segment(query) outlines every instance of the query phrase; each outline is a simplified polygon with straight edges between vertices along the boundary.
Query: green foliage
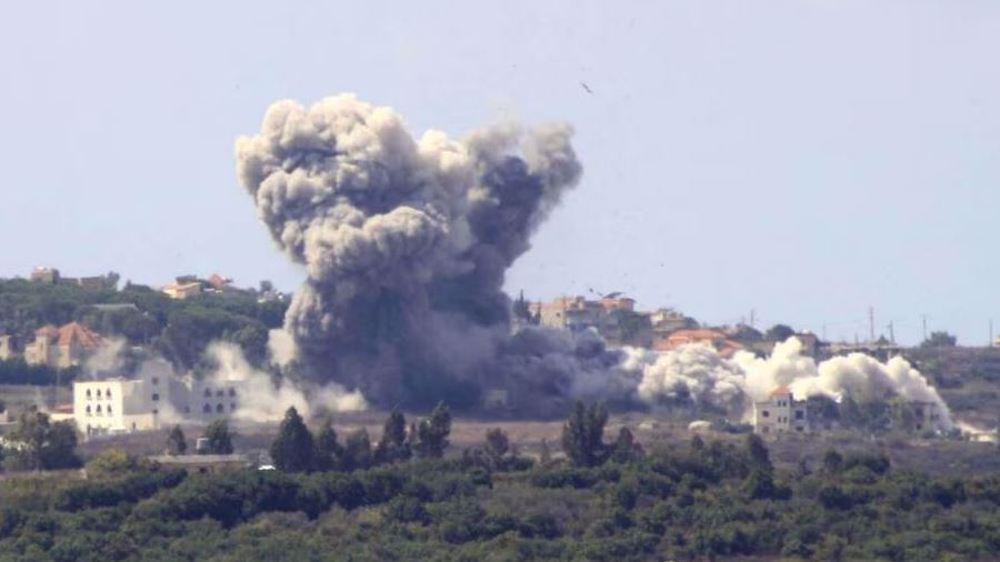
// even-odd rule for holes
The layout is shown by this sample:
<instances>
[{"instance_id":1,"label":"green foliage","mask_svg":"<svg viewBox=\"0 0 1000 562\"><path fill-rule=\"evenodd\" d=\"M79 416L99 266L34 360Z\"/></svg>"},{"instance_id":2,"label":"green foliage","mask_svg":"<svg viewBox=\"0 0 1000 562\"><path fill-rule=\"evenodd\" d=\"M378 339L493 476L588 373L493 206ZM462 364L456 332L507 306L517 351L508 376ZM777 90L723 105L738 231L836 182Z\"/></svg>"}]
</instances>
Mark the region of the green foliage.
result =
<instances>
[{"instance_id":1,"label":"green foliage","mask_svg":"<svg viewBox=\"0 0 1000 562\"><path fill-rule=\"evenodd\" d=\"M29 365L23 359L17 358L0 362L0 384L17 385L50 386L58 384L63 385L70 385L79 373L79 368L75 367L60 370L44 365Z\"/></svg>"},{"instance_id":2,"label":"green foliage","mask_svg":"<svg viewBox=\"0 0 1000 562\"><path fill-rule=\"evenodd\" d=\"M767 330L764 336L767 341L782 342L795 335L795 330L785 324L776 324Z\"/></svg>"},{"instance_id":3,"label":"green foliage","mask_svg":"<svg viewBox=\"0 0 1000 562\"><path fill-rule=\"evenodd\" d=\"M76 426L70 421L50 423L49 416L32 408L21 413L17 427L5 438L14 445L6 450L3 458L5 470L41 470L75 468L80 466L81 462L75 451L77 444Z\"/></svg>"},{"instance_id":4,"label":"green foliage","mask_svg":"<svg viewBox=\"0 0 1000 562\"><path fill-rule=\"evenodd\" d=\"M412 454L410 445L407 441L407 427L405 417L399 410L393 410L385 421L381 438L374 452L374 462L379 463L391 463L409 459Z\"/></svg>"},{"instance_id":5,"label":"green foliage","mask_svg":"<svg viewBox=\"0 0 1000 562\"><path fill-rule=\"evenodd\" d=\"M588 407L578 400L569 419L564 425L562 435L562 446L568 457L575 466L588 467L600 465L608 458L608 447L603 441L603 433L608 417L607 409L601 404L592 404Z\"/></svg>"},{"instance_id":6,"label":"green foliage","mask_svg":"<svg viewBox=\"0 0 1000 562\"><path fill-rule=\"evenodd\" d=\"M270 454L277 468L286 472L302 472L312 469L315 464L315 443L311 433L294 407L290 407L286 412L285 416L279 428L278 434L270 448Z\"/></svg>"},{"instance_id":7,"label":"green foliage","mask_svg":"<svg viewBox=\"0 0 1000 562\"><path fill-rule=\"evenodd\" d=\"M421 421L417 430L416 452L422 458L442 458L449 444L448 438L451 430L451 414L446 404L440 402L431 413L430 418Z\"/></svg>"},{"instance_id":8,"label":"green foliage","mask_svg":"<svg viewBox=\"0 0 1000 562\"><path fill-rule=\"evenodd\" d=\"M341 467L344 462L344 450L338 442L338 437L330 419L327 419L316 436L315 443L315 465L317 470L324 471L334 470Z\"/></svg>"},{"instance_id":9,"label":"green foliage","mask_svg":"<svg viewBox=\"0 0 1000 562\"><path fill-rule=\"evenodd\" d=\"M187 445L184 433L179 425L175 425L169 432L167 440L167 454L176 456L185 454L187 450Z\"/></svg>"},{"instance_id":10,"label":"green foliage","mask_svg":"<svg viewBox=\"0 0 1000 562\"><path fill-rule=\"evenodd\" d=\"M212 421L206 428L203 437L207 439L207 444L204 451L199 451L205 454L232 454L234 450L232 440L233 436L229 429L228 422L223 419Z\"/></svg>"}]
</instances>

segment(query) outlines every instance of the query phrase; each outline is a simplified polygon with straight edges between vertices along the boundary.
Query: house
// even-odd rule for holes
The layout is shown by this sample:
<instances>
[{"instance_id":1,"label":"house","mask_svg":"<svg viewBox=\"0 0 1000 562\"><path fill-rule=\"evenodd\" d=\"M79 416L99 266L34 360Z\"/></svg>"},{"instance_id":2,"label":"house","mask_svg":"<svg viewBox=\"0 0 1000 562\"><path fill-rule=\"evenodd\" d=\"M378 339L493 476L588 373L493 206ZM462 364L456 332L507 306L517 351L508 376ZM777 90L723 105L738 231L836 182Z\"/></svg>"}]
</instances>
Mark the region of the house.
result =
<instances>
[{"instance_id":1,"label":"house","mask_svg":"<svg viewBox=\"0 0 1000 562\"><path fill-rule=\"evenodd\" d=\"M166 360L147 361L135 378L116 377L99 380L75 381L73 387L73 417L80 431L89 436L161 429L168 419L175 423L178 418L192 422L205 423L216 419L233 417L241 406L241 399L246 390L244 378L201 380L190 376L180 377L174 375L172 367Z\"/></svg>"},{"instance_id":2,"label":"house","mask_svg":"<svg viewBox=\"0 0 1000 562\"><path fill-rule=\"evenodd\" d=\"M50 284L56 284L60 279L60 274L58 269L40 266L33 269L30 275L30 280L36 282Z\"/></svg>"},{"instance_id":3,"label":"house","mask_svg":"<svg viewBox=\"0 0 1000 562\"><path fill-rule=\"evenodd\" d=\"M96 352L106 344L105 340L98 334L78 322L72 322L60 327L47 325L35 331L35 340L24 348L24 357L26 362L33 365L45 365L56 368L62 369L80 365L91 355Z\"/></svg>"},{"instance_id":4,"label":"house","mask_svg":"<svg viewBox=\"0 0 1000 562\"><path fill-rule=\"evenodd\" d=\"M772 435L782 433L806 433L810 430L807 402L803 400L796 400L790 390L783 386L774 390L766 401L754 402L753 409L753 418L752 422L755 434Z\"/></svg>"},{"instance_id":5,"label":"house","mask_svg":"<svg viewBox=\"0 0 1000 562\"><path fill-rule=\"evenodd\" d=\"M744 349L743 345L727 338L726 334L718 330L708 329L683 329L672 332L664 337L657 338L653 343L653 349L657 351L669 351L685 345L694 344L709 344L717 350L723 357L730 357L737 351Z\"/></svg>"},{"instance_id":6,"label":"house","mask_svg":"<svg viewBox=\"0 0 1000 562\"><path fill-rule=\"evenodd\" d=\"M178 281L165 286L160 290L169 297L176 300L181 300L193 297L201 294L203 288L201 283L197 281L185 282Z\"/></svg>"}]
</instances>

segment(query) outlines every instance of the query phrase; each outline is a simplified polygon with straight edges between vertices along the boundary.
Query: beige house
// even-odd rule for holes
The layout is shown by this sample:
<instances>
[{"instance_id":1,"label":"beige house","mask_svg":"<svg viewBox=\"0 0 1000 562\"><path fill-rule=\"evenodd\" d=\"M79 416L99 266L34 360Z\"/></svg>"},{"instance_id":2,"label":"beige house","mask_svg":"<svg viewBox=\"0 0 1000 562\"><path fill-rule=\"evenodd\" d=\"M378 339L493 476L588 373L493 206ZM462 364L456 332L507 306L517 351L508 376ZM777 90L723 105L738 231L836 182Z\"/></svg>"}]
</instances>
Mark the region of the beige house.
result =
<instances>
[{"instance_id":1,"label":"beige house","mask_svg":"<svg viewBox=\"0 0 1000 562\"><path fill-rule=\"evenodd\" d=\"M809 431L809 420L806 400L796 400L790 390L786 387L779 387L771 393L768 400L754 403L753 412L753 425L755 433L769 435L784 433L805 433Z\"/></svg>"},{"instance_id":2,"label":"beige house","mask_svg":"<svg viewBox=\"0 0 1000 562\"><path fill-rule=\"evenodd\" d=\"M201 294L203 288L200 282L195 281L193 282L177 282L167 285L162 288L162 292L173 299L181 300L196 296Z\"/></svg>"},{"instance_id":3,"label":"beige house","mask_svg":"<svg viewBox=\"0 0 1000 562\"><path fill-rule=\"evenodd\" d=\"M14 358L16 354L13 345L12 337L9 335L0 335L0 360L10 360Z\"/></svg>"},{"instance_id":4,"label":"beige house","mask_svg":"<svg viewBox=\"0 0 1000 562\"><path fill-rule=\"evenodd\" d=\"M27 363L34 365L44 365L62 369L80 365L92 354L105 345L104 339L99 335L80 323L72 322L61 327L47 325L35 331L35 341L25 346L24 358Z\"/></svg>"}]
</instances>

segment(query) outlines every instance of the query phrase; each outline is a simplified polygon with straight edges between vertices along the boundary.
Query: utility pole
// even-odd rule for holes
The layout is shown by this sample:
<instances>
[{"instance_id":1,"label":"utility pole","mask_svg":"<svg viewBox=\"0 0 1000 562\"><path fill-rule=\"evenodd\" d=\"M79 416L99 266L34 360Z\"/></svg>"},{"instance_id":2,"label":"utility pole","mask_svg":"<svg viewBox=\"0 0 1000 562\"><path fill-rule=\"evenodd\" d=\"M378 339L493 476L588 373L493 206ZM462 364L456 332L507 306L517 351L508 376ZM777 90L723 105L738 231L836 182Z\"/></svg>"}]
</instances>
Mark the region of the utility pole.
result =
<instances>
[{"instance_id":1,"label":"utility pole","mask_svg":"<svg viewBox=\"0 0 1000 562\"><path fill-rule=\"evenodd\" d=\"M927 339L927 316L928 315L924 314L920 317L922 318L923 334L923 340L926 341Z\"/></svg>"},{"instance_id":2,"label":"utility pole","mask_svg":"<svg viewBox=\"0 0 1000 562\"><path fill-rule=\"evenodd\" d=\"M874 308L870 306L868 311L869 319L870 338L870 342L875 342L874 312Z\"/></svg>"},{"instance_id":3,"label":"utility pole","mask_svg":"<svg viewBox=\"0 0 1000 562\"><path fill-rule=\"evenodd\" d=\"M887 327L890 335L890 341L891 343L895 344L894 330L894 326L892 321L891 320Z\"/></svg>"}]
</instances>

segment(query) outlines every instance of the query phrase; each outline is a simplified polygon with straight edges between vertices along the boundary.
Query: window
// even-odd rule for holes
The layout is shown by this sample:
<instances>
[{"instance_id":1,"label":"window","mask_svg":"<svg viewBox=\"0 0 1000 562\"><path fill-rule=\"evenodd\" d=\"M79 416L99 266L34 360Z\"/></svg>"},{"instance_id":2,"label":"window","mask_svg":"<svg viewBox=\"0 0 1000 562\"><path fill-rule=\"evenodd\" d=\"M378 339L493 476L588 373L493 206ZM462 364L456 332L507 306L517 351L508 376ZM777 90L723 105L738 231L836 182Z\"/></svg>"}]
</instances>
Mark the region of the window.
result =
<instances>
[{"instance_id":1,"label":"window","mask_svg":"<svg viewBox=\"0 0 1000 562\"><path fill-rule=\"evenodd\" d=\"M91 415L91 406L89 405L87 405L85 410L87 415Z\"/></svg>"},{"instance_id":2,"label":"window","mask_svg":"<svg viewBox=\"0 0 1000 562\"><path fill-rule=\"evenodd\" d=\"M189 414L191 413L191 410L189 405L185 405L183 409L184 411L184 413Z\"/></svg>"},{"instance_id":3,"label":"window","mask_svg":"<svg viewBox=\"0 0 1000 562\"><path fill-rule=\"evenodd\" d=\"M87 399L91 399L92 398L92 394L90 389L87 389L86 391L86 395Z\"/></svg>"},{"instance_id":4,"label":"window","mask_svg":"<svg viewBox=\"0 0 1000 562\"><path fill-rule=\"evenodd\" d=\"M107 412L109 415L112 414L112 406L109 404L107 407Z\"/></svg>"},{"instance_id":5,"label":"window","mask_svg":"<svg viewBox=\"0 0 1000 562\"><path fill-rule=\"evenodd\" d=\"M211 413L211 407L210 405L206 403L203 407L203 413Z\"/></svg>"},{"instance_id":6,"label":"window","mask_svg":"<svg viewBox=\"0 0 1000 562\"><path fill-rule=\"evenodd\" d=\"M235 411L237 407L236 403L231 403L230 405L230 409L231 411Z\"/></svg>"},{"instance_id":7,"label":"window","mask_svg":"<svg viewBox=\"0 0 1000 562\"><path fill-rule=\"evenodd\" d=\"M155 401L159 401L159 394L157 393L153 393L152 396L152 400Z\"/></svg>"},{"instance_id":8,"label":"window","mask_svg":"<svg viewBox=\"0 0 1000 562\"><path fill-rule=\"evenodd\" d=\"M97 414L101 414L102 412L102 408L100 404L99 403L96 407L96 412Z\"/></svg>"},{"instance_id":9,"label":"window","mask_svg":"<svg viewBox=\"0 0 1000 562\"><path fill-rule=\"evenodd\" d=\"M804 430L802 426L797 426L796 429L799 432L803 432Z\"/></svg>"},{"instance_id":10,"label":"window","mask_svg":"<svg viewBox=\"0 0 1000 562\"><path fill-rule=\"evenodd\" d=\"M206 398L211 397L211 392L209 388L206 388L204 392L204 395Z\"/></svg>"},{"instance_id":11,"label":"window","mask_svg":"<svg viewBox=\"0 0 1000 562\"><path fill-rule=\"evenodd\" d=\"M769 416L769 411L767 410L763 410L761 414L763 416L761 417L768 418Z\"/></svg>"},{"instance_id":12,"label":"window","mask_svg":"<svg viewBox=\"0 0 1000 562\"><path fill-rule=\"evenodd\" d=\"M218 389L220 390L217 390L216 395L218 397L222 397L224 396L224 392L222 389Z\"/></svg>"},{"instance_id":13,"label":"window","mask_svg":"<svg viewBox=\"0 0 1000 562\"><path fill-rule=\"evenodd\" d=\"M101 390L99 389L98 388L96 392L96 396L99 400L102 397Z\"/></svg>"},{"instance_id":14,"label":"window","mask_svg":"<svg viewBox=\"0 0 1000 562\"><path fill-rule=\"evenodd\" d=\"M234 388L230 388L228 392L230 397L235 397L236 395L235 389Z\"/></svg>"},{"instance_id":15,"label":"window","mask_svg":"<svg viewBox=\"0 0 1000 562\"><path fill-rule=\"evenodd\" d=\"M219 413L224 413L225 409L224 410L224 405L221 403L219 403L216 408L216 412Z\"/></svg>"},{"instance_id":16,"label":"window","mask_svg":"<svg viewBox=\"0 0 1000 562\"><path fill-rule=\"evenodd\" d=\"M158 413L158 409L155 409L155 407L152 411L153 415L157 415Z\"/></svg>"},{"instance_id":17,"label":"window","mask_svg":"<svg viewBox=\"0 0 1000 562\"><path fill-rule=\"evenodd\" d=\"M105 397L109 399L111 398L111 393L110 389L106 389L105 393Z\"/></svg>"},{"instance_id":18,"label":"window","mask_svg":"<svg viewBox=\"0 0 1000 562\"><path fill-rule=\"evenodd\" d=\"M796 410L795 415L795 419L798 420L803 420L805 417L805 412L801 410Z\"/></svg>"},{"instance_id":19,"label":"window","mask_svg":"<svg viewBox=\"0 0 1000 562\"><path fill-rule=\"evenodd\" d=\"M153 385L158 385L159 381L159 378L157 377L152 377L151 381Z\"/></svg>"}]
</instances>

